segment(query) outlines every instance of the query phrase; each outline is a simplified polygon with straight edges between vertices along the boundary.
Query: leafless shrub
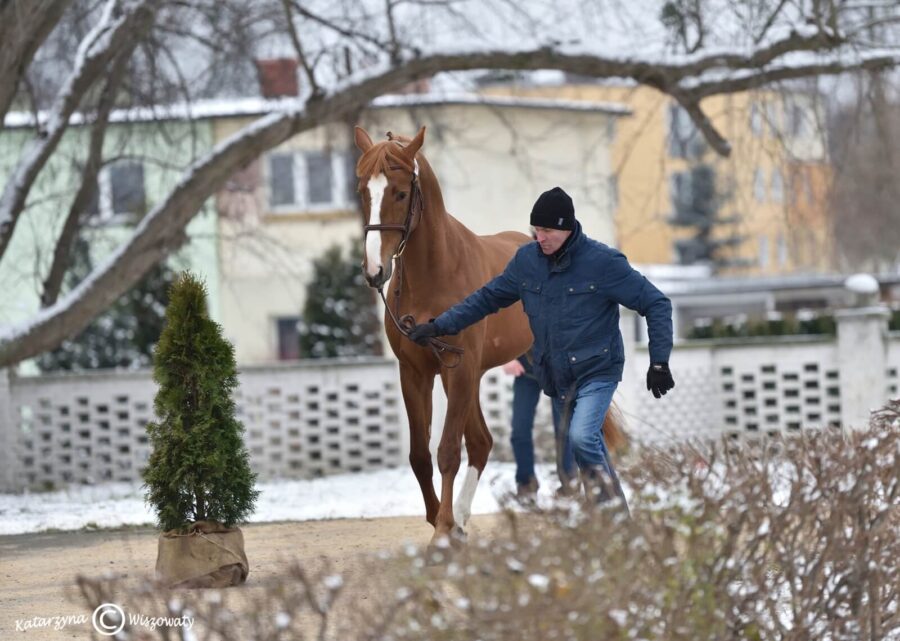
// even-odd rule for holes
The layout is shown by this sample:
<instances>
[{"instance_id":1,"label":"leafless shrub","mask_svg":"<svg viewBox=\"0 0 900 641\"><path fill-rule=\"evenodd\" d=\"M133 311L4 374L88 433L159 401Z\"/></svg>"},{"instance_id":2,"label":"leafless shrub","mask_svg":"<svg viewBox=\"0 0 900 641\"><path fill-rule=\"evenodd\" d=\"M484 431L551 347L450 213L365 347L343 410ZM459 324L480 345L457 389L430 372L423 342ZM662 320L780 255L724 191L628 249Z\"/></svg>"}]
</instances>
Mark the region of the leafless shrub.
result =
<instances>
[{"instance_id":1,"label":"leafless shrub","mask_svg":"<svg viewBox=\"0 0 900 641\"><path fill-rule=\"evenodd\" d=\"M361 578L371 599L353 599L354 588L323 569L314 575L297 569L265 586L262 596L240 615L241 629L218 624L228 606L201 593L190 593L183 602L213 639L333 638L374 640L683 639L900 639L900 539L900 400L875 413L869 430L847 434L819 431L740 446L682 446L666 451L640 451L620 474L633 491L630 520L619 511L568 504L526 514L507 511L509 527L498 537L473 540L463 549L420 550L412 546L367 560ZM105 598L100 589L90 603Z\"/></svg>"}]
</instances>

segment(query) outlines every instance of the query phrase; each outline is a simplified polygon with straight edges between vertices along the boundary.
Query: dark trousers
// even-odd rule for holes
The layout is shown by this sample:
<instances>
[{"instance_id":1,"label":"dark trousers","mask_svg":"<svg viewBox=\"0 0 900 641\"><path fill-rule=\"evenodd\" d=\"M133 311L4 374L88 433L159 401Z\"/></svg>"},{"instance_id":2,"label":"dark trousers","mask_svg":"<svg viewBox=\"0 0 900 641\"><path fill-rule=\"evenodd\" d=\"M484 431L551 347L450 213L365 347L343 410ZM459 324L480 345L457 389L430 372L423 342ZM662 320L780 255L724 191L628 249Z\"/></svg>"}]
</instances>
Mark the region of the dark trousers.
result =
<instances>
[{"instance_id":1,"label":"dark trousers","mask_svg":"<svg viewBox=\"0 0 900 641\"><path fill-rule=\"evenodd\" d=\"M541 393L540 386L535 378L526 373L515 378L513 386L512 430L511 443L516 463L516 483L522 485L528 484L535 475L534 462L533 428L536 409ZM556 466L561 482L567 484L578 476L571 441L567 438L564 444L559 442L559 433L560 419L558 408L553 403L553 421L557 455Z\"/></svg>"}]
</instances>

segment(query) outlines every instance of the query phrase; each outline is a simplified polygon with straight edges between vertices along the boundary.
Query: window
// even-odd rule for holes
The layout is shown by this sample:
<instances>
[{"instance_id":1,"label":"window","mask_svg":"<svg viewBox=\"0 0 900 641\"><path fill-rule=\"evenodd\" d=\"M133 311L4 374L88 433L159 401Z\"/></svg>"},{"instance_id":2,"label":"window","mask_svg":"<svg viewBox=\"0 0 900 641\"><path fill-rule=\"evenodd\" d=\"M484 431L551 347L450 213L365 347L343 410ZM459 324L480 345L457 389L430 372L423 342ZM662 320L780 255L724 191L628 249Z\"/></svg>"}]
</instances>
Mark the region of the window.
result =
<instances>
[{"instance_id":1,"label":"window","mask_svg":"<svg viewBox=\"0 0 900 641\"><path fill-rule=\"evenodd\" d=\"M772 200L777 203L782 203L784 200L784 183L782 175L779 169L774 169L772 175L770 190L770 196Z\"/></svg>"},{"instance_id":2,"label":"window","mask_svg":"<svg viewBox=\"0 0 900 641\"><path fill-rule=\"evenodd\" d=\"M347 159L349 154L339 154L322 151L287 153L282 152L270 154L268 160L269 205L275 211L317 210L347 207L352 202L348 187L350 180L351 164Z\"/></svg>"},{"instance_id":3,"label":"window","mask_svg":"<svg viewBox=\"0 0 900 641\"><path fill-rule=\"evenodd\" d=\"M757 103L753 102L751 105L750 114L750 125L752 134L758 137L762 135L763 127L761 111Z\"/></svg>"},{"instance_id":4,"label":"window","mask_svg":"<svg viewBox=\"0 0 900 641\"><path fill-rule=\"evenodd\" d=\"M98 222L107 222L118 218L139 219L146 211L143 163L137 161L129 160L114 163L103 168L98 176L98 184L92 201L88 207L88 213Z\"/></svg>"},{"instance_id":5,"label":"window","mask_svg":"<svg viewBox=\"0 0 900 641\"><path fill-rule=\"evenodd\" d=\"M294 167L293 156L288 154L274 154L269 158L270 180L270 205L274 207L296 203L294 179Z\"/></svg>"},{"instance_id":6,"label":"window","mask_svg":"<svg viewBox=\"0 0 900 641\"><path fill-rule=\"evenodd\" d=\"M806 135L806 119L803 108L799 104L793 103L788 109L790 133L792 137L801 137Z\"/></svg>"},{"instance_id":7,"label":"window","mask_svg":"<svg viewBox=\"0 0 900 641\"><path fill-rule=\"evenodd\" d=\"M764 269L768 266L769 260L769 241L768 237L764 235L760 235L759 238L759 258L758 256L759 267Z\"/></svg>"},{"instance_id":8,"label":"window","mask_svg":"<svg viewBox=\"0 0 900 641\"><path fill-rule=\"evenodd\" d=\"M693 167L688 171L675 173L671 176L670 189L674 212L674 223L692 225L706 223L714 218L718 207L716 191L716 177L712 166L701 164Z\"/></svg>"},{"instance_id":9,"label":"window","mask_svg":"<svg viewBox=\"0 0 900 641\"><path fill-rule=\"evenodd\" d=\"M669 107L669 153L672 157L691 159L701 158L706 149L706 143L702 136L695 126L688 113L680 105L674 104Z\"/></svg>"},{"instance_id":10,"label":"window","mask_svg":"<svg viewBox=\"0 0 900 641\"><path fill-rule=\"evenodd\" d=\"M780 118L780 112L776 103L771 101L766 103L766 118L772 137L778 137L781 131Z\"/></svg>"},{"instance_id":11,"label":"window","mask_svg":"<svg viewBox=\"0 0 900 641\"><path fill-rule=\"evenodd\" d=\"M618 181L617 174L613 173L608 176L607 183L609 208L611 212L615 212L617 209L619 204Z\"/></svg>"},{"instance_id":12,"label":"window","mask_svg":"<svg viewBox=\"0 0 900 641\"><path fill-rule=\"evenodd\" d=\"M284 317L276 319L278 360L295 360L300 358L300 354L299 317Z\"/></svg>"},{"instance_id":13,"label":"window","mask_svg":"<svg viewBox=\"0 0 900 641\"><path fill-rule=\"evenodd\" d=\"M682 219L689 218L692 210L692 177L690 172L677 172L672 174L670 181L670 194L676 219Z\"/></svg>"},{"instance_id":14,"label":"window","mask_svg":"<svg viewBox=\"0 0 900 641\"><path fill-rule=\"evenodd\" d=\"M763 170L757 167L754 172L753 192L755 200L761 203L766 201L766 183Z\"/></svg>"},{"instance_id":15,"label":"window","mask_svg":"<svg viewBox=\"0 0 900 641\"><path fill-rule=\"evenodd\" d=\"M779 233L777 239L777 247L778 263L779 267L785 267L788 262L788 251L786 239L783 233Z\"/></svg>"},{"instance_id":16,"label":"window","mask_svg":"<svg viewBox=\"0 0 900 641\"><path fill-rule=\"evenodd\" d=\"M306 155L306 173L308 192L308 201L310 205L329 204L334 200L333 169L330 155L322 152L314 152Z\"/></svg>"}]
</instances>

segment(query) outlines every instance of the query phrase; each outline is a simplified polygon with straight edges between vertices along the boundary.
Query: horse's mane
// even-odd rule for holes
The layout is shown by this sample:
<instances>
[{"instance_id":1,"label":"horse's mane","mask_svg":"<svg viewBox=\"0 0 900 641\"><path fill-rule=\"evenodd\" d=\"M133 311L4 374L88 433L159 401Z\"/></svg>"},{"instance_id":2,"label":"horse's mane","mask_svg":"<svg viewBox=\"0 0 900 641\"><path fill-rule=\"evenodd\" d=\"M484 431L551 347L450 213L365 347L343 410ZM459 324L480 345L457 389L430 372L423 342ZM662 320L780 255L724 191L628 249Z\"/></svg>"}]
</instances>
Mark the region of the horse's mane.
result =
<instances>
[{"instance_id":1,"label":"horse's mane","mask_svg":"<svg viewBox=\"0 0 900 641\"><path fill-rule=\"evenodd\" d=\"M394 136L390 134L390 140L376 143L362 155L357 164L356 174L359 178L370 177L382 172L390 170L404 169L410 172L413 171L412 159L408 158L403 152L403 147L411 140L403 136Z\"/></svg>"}]
</instances>

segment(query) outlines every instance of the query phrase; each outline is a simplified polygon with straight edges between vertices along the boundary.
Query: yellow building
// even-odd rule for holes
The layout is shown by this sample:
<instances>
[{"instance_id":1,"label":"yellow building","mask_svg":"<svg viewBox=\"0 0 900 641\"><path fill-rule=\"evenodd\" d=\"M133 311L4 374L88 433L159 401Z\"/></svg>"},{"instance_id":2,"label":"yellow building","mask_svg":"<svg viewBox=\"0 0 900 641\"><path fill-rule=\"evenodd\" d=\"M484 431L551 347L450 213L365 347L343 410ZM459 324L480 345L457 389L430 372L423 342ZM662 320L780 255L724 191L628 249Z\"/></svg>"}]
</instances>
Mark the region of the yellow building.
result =
<instances>
[{"instance_id":1,"label":"yellow building","mask_svg":"<svg viewBox=\"0 0 900 641\"><path fill-rule=\"evenodd\" d=\"M576 100L609 101L630 106L634 116L619 121L611 156L618 197L615 216L617 245L634 263L692 263L706 259L702 251L714 244L718 274L770 274L824 270L830 266L831 242L825 215L825 201L829 176L821 113L814 96L798 92L759 91L711 97L701 105L712 122L733 147L729 158L719 156L707 145L686 114L671 97L644 86L608 83L541 85L507 83L484 86L483 93L551 97ZM712 215L718 222L702 232L702 223Z\"/></svg>"}]
</instances>

